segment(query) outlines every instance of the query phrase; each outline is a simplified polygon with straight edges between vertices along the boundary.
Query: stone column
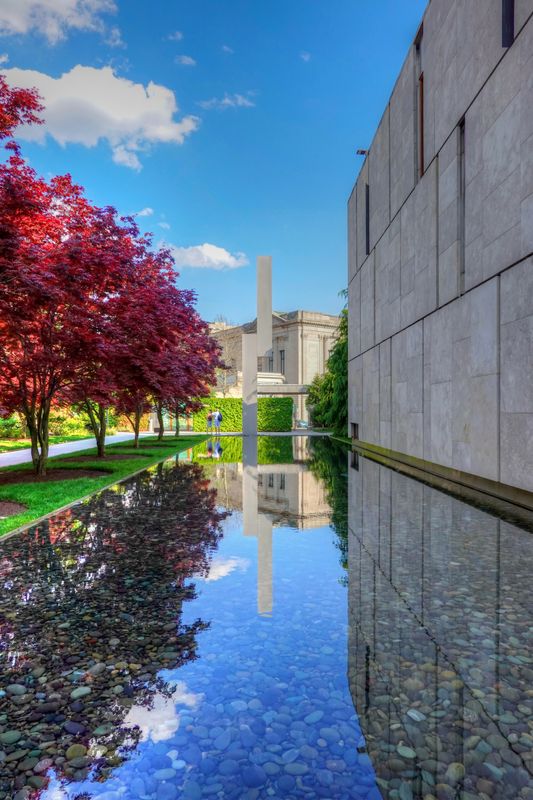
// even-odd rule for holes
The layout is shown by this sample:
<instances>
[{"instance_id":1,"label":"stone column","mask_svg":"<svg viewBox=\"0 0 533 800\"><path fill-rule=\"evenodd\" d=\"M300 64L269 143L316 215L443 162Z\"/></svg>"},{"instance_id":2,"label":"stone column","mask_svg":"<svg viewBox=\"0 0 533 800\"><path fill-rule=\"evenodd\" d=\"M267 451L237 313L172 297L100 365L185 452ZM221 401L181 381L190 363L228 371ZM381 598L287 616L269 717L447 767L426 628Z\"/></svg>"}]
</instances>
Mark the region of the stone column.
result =
<instances>
[{"instance_id":1,"label":"stone column","mask_svg":"<svg viewBox=\"0 0 533 800\"><path fill-rule=\"evenodd\" d=\"M262 359L262 371L266 371L266 360L272 349L272 258L269 256L258 256L257 261L257 356Z\"/></svg>"},{"instance_id":2,"label":"stone column","mask_svg":"<svg viewBox=\"0 0 533 800\"><path fill-rule=\"evenodd\" d=\"M242 341L243 381L242 415L244 436L257 436L257 334L243 334Z\"/></svg>"},{"instance_id":3,"label":"stone column","mask_svg":"<svg viewBox=\"0 0 533 800\"><path fill-rule=\"evenodd\" d=\"M248 436L243 439L243 475L242 488L243 496L242 500L243 516L243 534L246 536L256 536L258 528L258 473L257 436Z\"/></svg>"},{"instance_id":4,"label":"stone column","mask_svg":"<svg viewBox=\"0 0 533 800\"><path fill-rule=\"evenodd\" d=\"M267 514L259 513L257 534L258 542L258 554L257 573L258 577L257 588L257 607L259 615L271 615L273 610L273 566L272 562L273 538L273 527L272 522Z\"/></svg>"}]
</instances>

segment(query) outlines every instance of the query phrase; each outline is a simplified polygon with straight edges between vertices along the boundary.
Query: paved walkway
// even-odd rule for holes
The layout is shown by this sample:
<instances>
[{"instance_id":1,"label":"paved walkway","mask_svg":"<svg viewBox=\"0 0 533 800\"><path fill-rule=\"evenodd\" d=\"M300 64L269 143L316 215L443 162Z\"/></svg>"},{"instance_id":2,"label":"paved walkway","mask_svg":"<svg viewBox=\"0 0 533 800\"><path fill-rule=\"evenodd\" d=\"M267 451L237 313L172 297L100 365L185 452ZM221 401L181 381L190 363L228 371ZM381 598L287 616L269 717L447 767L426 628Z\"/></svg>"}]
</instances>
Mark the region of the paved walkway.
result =
<instances>
[{"instance_id":1,"label":"paved walkway","mask_svg":"<svg viewBox=\"0 0 533 800\"><path fill-rule=\"evenodd\" d=\"M49 456L54 456L68 454L94 447L96 446L96 441L94 437L81 440L52 445L49 447ZM27 448L7 453L0 454L0 467L8 466L26 463L31 461L31 449ZM106 444L111 444L128 440L133 439L133 433L121 433L106 437Z\"/></svg>"}]
</instances>

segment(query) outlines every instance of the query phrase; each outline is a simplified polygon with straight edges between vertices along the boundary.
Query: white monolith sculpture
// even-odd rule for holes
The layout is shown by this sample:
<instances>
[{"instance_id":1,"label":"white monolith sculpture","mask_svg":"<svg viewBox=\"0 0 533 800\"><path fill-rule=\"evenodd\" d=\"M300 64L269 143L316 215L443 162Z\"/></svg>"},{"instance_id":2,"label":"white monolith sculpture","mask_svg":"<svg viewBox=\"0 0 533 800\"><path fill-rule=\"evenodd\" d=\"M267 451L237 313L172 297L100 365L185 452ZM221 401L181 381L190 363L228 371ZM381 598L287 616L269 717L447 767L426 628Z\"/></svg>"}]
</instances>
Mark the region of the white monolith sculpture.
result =
<instances>
[{"instance_id":1,"label":"white monolith sculpture","mask_svg":"<svg viewBox=\"0 0 533 800\"><path fill-rule=\"evenodd\" d=\"M257 570L257 607L259 615L271 615L273 608L273 588L272 543L273 526L270 517L266 514L259 512L258 479L258 441L257 436L247 436L243 441L243 479L242 483L243 499L243 532L245 536L253 536L257 538L258 553Z\"/></svg>"},{"instance_id":2,"label":"white monolith sculpture","mask_svg":"<svg viewBox=\"0 0 533 800\"><path fill-rule=\"evenodd\" d=\"M272 258L268 256L259 256L257 260L257 325L255 334L242 334L243 395L242 411L243 419L243 436L257 436L257 385L258 359L262 360L262 368L264 368L263 360L267 357L272 349Z\"/></svg>"}]
</instances>

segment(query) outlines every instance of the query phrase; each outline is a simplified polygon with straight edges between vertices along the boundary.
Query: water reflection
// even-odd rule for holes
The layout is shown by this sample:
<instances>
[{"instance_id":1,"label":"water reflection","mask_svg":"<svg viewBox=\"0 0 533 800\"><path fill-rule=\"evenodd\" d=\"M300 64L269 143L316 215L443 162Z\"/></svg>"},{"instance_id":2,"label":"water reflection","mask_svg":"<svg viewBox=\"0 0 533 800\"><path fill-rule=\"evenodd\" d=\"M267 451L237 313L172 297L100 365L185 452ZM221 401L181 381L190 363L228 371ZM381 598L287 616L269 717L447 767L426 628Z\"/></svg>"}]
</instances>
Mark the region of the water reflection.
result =
<instances>
[{"instance_id":1,"label":"water reflection","mask_svg":"<svg viewBox=\"0 0 533 800\"><path fill-rule=\"evenodd\" d=\"M0 598L0 797L11 799L20 788L20 798L47 785L49 777L83 780L90 770L102 781L138 741L174 707L179 686L167 684L159 674L163 668L177 668L196 657L197 634L207 626L198 618L185 625L181 619L183 601L195 599L195 587L185 581L193 575L208 575L210 554L217 548L225 512L216 509L216 496L198 465L160 465L2 543L0 571L2 590Z\"/></svg>"},{"instance_id":2,"label":"water reflection","mask_svg":"<svg viewBox=\"0 0 533 800\"><path fill-rule=\"evenodd\" d=\"M309 440L305 437L278 440L280 451L276 455L271 439L264 437L249 437L242 440L242 463L223 463L215 465L210 471L211 485L216 488L219 501L227 508L242 510L242 532L244 536L256 537L257 543L257 610L260 615L271 615L273 608L273 527L288 526L302 530L309 530L329 524L331 511L324 483L308 467L309 451ZM197 453L197 458L211 458L212 447L209 441L205 444L206 450ZM290 463L259 463L259 457L270 461L274 455L277 459L283 455ZM265 458L265 442L269 445L268 458Z\"/></svg>"},{"instance_id":3,"label":"water reflection","mask_svg":"<svg viewBox=\"0 0 533 800\"><path fill-rule=\"evenodd\" d=\"M384 797L406 799L415 798L533 798L533 715L532 598L530 575L533 546L531 534L482 510L363 458L349 469L349 677L352 694Z\"/></svg>"},{"instance_id":4,"label":"water reflection","mask_svg":"<svg viewBox=\"0 0 533 800\"><path fill-rule=\"evenodd\" d=\"M0 800L34 800L176 800L226 799L386 800L533 800L533 660L529 566L533 545L532 534L489 513L362 458L355 460L329 440L260 439L243 449L243 440L225 438L217 459L208 455L205 443L188 455L193 463L166 462L2 544L0 616Z\"/></svg>"}]
</instances>

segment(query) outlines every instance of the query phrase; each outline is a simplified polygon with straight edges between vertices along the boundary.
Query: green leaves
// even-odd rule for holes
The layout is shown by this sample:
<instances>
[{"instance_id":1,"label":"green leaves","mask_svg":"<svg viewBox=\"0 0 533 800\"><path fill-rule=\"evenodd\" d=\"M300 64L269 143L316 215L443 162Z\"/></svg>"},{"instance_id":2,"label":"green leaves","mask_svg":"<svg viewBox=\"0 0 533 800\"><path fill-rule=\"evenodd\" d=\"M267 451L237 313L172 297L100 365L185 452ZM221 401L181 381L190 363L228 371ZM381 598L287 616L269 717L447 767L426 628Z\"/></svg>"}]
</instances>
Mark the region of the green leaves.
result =
<instances>
[{"instance_id":1,"label":"green leaves","mask_svg":"<svg viewBox=\"0 0 533 800\"><path fill-rule=\"evenodd\" d=\"M336 340L327 363L327 369L324 375L316 377L310 387L307 403L310 412L313 425L317 427L332 428L336 434L342 435L346 434L348 419L348 312L345 307L342 312Z\"/></svg>"},{"instance_id":2,"label":"green leaves","mask_svg":"<svg viewBox=\"0 0 533 800\"><path fill-rule=\"evenodd\" d=\"M194 415L193 422L195 432L207 432L207 414L211 411L220 410L222 417L221 432L240 432L242 428L242 398L219 398L213 397L202 401L202 408ZM293 408L293 402L291 398L283 397L263 397L258 399L258 431L263 432L273 432L288 431L292 430Z\"/></svg>"}]
</instances>

